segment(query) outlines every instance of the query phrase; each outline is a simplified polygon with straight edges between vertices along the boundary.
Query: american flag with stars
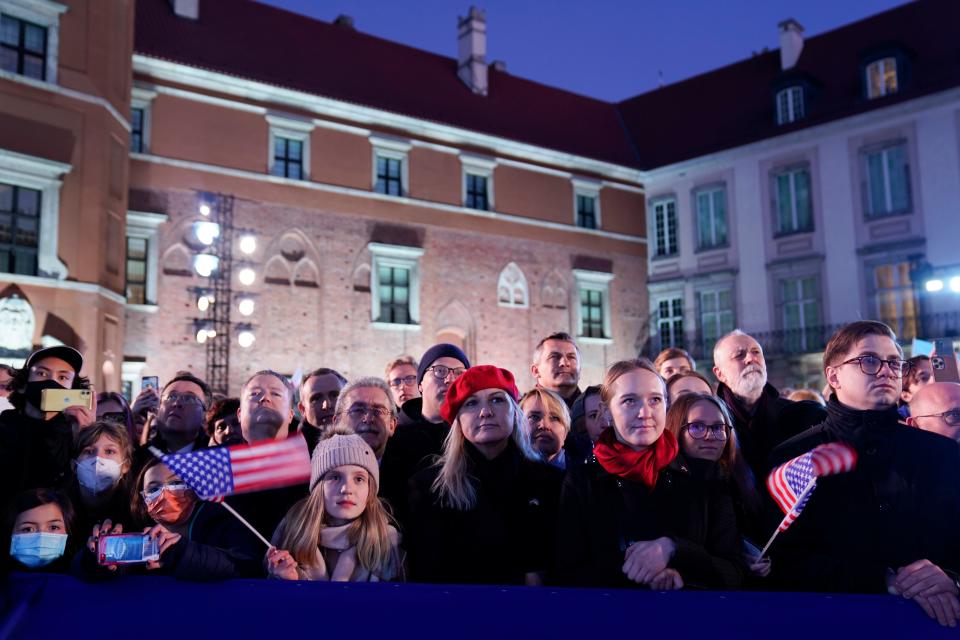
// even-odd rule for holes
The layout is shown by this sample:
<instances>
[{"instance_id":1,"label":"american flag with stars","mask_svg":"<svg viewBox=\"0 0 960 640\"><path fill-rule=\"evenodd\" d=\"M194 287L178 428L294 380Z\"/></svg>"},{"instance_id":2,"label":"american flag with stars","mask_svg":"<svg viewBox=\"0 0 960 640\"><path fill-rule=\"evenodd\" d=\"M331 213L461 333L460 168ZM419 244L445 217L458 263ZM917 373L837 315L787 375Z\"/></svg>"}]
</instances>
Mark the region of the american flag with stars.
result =
<instances>
[{"instance_id":1,"label":"american flag with stars","mask_svg":"<svg viewBox=\"0 0 960 640\"><path fill-rule=\"evenodd\" d=\"M816 485L816 478L823 476L849 472L855 468L857 460L857 452L851 446L841 443L828 443L816 447L810 451L787 462L773 470L767 478L767 487L774 500L786 515L777 531L782 531L788 528L804 508Z\"/></svg>"},{"instance_id":2,"label":"american flag with stars","mask_svg":"<svg viewBox=\"0 0 960 640\"><path fill-rule=\"evenodd\" d=\"M309 480L311 471L309 450L306 441L301 435L281 440L270 440L249 444L203 449L186 453L161 455L161 461L194 490L198 497L204 500L219 501L226 495L258 491L301 483Z\"/></svg>"}]
</instances>

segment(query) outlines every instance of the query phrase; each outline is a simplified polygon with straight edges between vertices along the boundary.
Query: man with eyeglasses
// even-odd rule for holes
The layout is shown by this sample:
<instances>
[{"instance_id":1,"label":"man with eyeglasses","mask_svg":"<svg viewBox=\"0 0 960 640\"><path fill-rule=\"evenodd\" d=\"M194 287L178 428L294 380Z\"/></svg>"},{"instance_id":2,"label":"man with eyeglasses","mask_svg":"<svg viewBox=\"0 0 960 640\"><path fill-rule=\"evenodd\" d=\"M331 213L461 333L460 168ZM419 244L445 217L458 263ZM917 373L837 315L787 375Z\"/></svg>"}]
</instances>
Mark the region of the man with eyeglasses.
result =
<instances>
[{"instance_id":1,"label":"man with eyeglasses","mask_svg":"<svg viewBox=\"0 0 960 640\"><path fill-rule=\"evenodd\" d=\"M180 371L164 385L160 393L155 422L156 434L147 444L136 451L134 459L133 472L137 473L153 456L150 452L150 447L154 447L164 453L183 453L207 447L210 442L205 430L205 411L210 399L210 390L208 385L201 379L187 371Z\"/></svg>"},{"instance_id":2,"label":"man with eyeglasses","mask_svg":"<svg viewBox=\"0 0 960 640\"><path fill-rule=\"evenodd\" d=\"M338 399L335 411L335 424L349 429L361 437L371 448L379 461L383 460L388 441L397 429L397 409L389 389L382 379L371 377L364 377L356 380L345 387Z\"/></svg>"},{"instance_id":3,"label":"man with eyeglasses","mask_svg":"<svg viewBox=\"0 0 960 640\"><path fill-rule=\"evenodd\" d=\"M917 414L907 418L907 424L940 435L960 443L960 384L952 382L935 382L922 387L916 391L910 403L911 411Z\"/></svg>"},{"instance_id":4,"label":"man with eyeglasses","mask_svg":"<svg viewBox=\"0 0 960 640\"><path fill-rule=\"evenodd\" d=\"M823 358L827 381L834 392L829 399L827 420L784 443L774 451L774 463L789 460L823 443L842 442L854 446L858 457L854 471L818 478L817 487L797 520L772 546L772 578L787 589L895 594L915 601L929 616L945 626L954 626L960 615L956 570L960 568L960 449L954 441L900 423L897 408L904 376L910 369L893 332L885 323L861 320L842 327L828 342ZM783 514L771 519L771 530Z\"/></svg>"},{"instance_id":5,"label":"man with eyeglasses","mask_svg":"<svg viewBox=\"0 0 960 640\"><path fill-rule=\"evenodd\" d=\"M319 368L308 373L302 380L300 384L300 398L297 406L303 418L299 426L299 430L307 441L311 455L316 445L334 423L335 409L339 397L347 383L346 378L334 369L326 368Z\"/></svg>"},{"instance_id":6,"label":"man with eyeglasses","mask_svg":"<svg viewBox=\"0 0 960 640\"><path fill-rule=\"evenodd\" d=\"M418 382L418 363L411 355L400 355L387 364L385 371L385 378L389 386L395 402L398 407L402 407L407 401L421 397ZM410 418L402 412L399 416L400 424L410 423Z\"/></svg>"}]
</instances>

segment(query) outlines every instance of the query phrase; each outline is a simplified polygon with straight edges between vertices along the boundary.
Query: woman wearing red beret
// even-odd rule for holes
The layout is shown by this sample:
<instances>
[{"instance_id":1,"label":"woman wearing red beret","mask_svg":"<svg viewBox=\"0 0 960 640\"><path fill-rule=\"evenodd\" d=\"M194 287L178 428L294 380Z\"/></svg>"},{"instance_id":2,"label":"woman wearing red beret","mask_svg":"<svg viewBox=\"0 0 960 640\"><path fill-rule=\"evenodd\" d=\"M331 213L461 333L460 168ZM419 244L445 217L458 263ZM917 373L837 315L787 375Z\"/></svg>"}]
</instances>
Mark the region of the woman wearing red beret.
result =
<instances>
[{"instance_id":1,"label":"woman wearing red beret","mask_svg":"<svg viewBox=\"0 0 960 640\"><path fill-rule=\"evenodd\" d=\"M665 430L667 398L665 384L649 362L638 360L618 361L607 372L600 396L610 413L614 428L603 430L594 449L595 460L571 471L564 481L560 507L557 570L561 582L574 585L612 587L638 585L660 590L688 587L734 589L742 585L743 569L740 558L740 543L732 500L725 483L704 483L702 466L712 462L686 457L679 449L675 434Z\"/></svg>"},{"instance_id":2,"label":"woman wearing red beret","mask_svg":"<svg viewBox=\"0 0 960 640\"><path fill-rule=\"evenodd\" d=\"M422 582L508 584L539 584L550 565L562 471L539 462L530 446L523 423L525 419L517 403L519 394L512 374L505 369L485 365L471 367L450 387L440 413L451 426L439 462L415 476L411 481L410 506L407 540L410 579Z\"/></svg>"}]
</instances>

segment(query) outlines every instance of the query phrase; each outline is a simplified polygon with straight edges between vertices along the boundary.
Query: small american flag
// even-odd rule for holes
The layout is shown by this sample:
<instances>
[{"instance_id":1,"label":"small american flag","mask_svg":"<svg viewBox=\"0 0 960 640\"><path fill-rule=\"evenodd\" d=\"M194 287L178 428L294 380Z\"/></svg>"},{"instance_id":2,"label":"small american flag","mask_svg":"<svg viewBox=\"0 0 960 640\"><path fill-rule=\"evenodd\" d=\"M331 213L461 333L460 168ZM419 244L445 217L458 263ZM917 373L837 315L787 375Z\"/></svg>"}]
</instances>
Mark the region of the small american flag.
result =
<instances>
[{"instance_id":1,"label":"small american flag","mask_svg":"<svg viewBox=\"0 0 960 640\"><path fill-rule=\"evenodd\" d=\"M162 455L160 460L188 484L201 499L217 501L228 495L258 491L309 481L311 469L309 451L305 439L301 436L278 440L271 440L248 444L204 449L187 453Z\"/></svg>"},{"instance_id":2,"label":"small american flag","mask_svg":"<svg viewBox=\"0 0 960 640\"><path fill-rule=\"evenodd\" d=\"M787 462L772 471L767 480L767 487L774 500L786 515L777 531L782 531L788 528L804 508L816 484L817 477L847 472L851 471L857 464L857 452L848 445L840 443L830 443L815 447L810 451Z\"/></svg>"}]
</instances>

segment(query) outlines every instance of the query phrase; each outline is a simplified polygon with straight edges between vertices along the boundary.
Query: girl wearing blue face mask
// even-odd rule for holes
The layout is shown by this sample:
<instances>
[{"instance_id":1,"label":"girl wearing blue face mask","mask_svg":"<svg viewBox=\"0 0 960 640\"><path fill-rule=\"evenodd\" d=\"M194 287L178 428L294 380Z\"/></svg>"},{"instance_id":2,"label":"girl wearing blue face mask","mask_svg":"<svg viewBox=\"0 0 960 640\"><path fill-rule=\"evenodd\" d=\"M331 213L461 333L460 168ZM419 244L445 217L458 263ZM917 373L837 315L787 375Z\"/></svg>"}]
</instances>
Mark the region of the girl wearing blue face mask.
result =
<instances>
[{"instance_id":1,"label":"girl wearing blue face mask","mask_svg":"<svg viewBox=\"0 0 960 640\"><path fill-rule=\"evenodd\" d=\"M130 471L133 458L133 452L127 429L122 425L104 419L83 430L78 434L74 463L75 479L68 485L68 494L77 510L77 531L88 532L97 523L109 519L115 523L130 523Z\"/></svg>"},{"instance_id":2,"label":"girl wearing blue face mask","mask_svg":"<svg viewBox=\"0 0 960 640\"><path fill-rule=\"evenodd\" d=\"M32 489L18 495L13 501L3 533L8 537L4 547L8 552L5 558L6 568L13 571L67 572L74 547L70 534L73 530L74 511L69 499L62 492L46 489Z\"/></svg>"}]
</instances>

